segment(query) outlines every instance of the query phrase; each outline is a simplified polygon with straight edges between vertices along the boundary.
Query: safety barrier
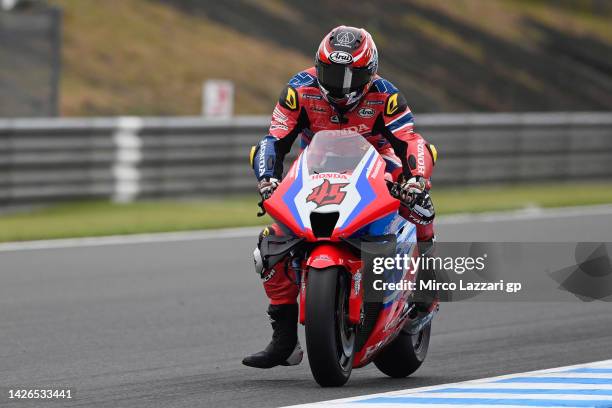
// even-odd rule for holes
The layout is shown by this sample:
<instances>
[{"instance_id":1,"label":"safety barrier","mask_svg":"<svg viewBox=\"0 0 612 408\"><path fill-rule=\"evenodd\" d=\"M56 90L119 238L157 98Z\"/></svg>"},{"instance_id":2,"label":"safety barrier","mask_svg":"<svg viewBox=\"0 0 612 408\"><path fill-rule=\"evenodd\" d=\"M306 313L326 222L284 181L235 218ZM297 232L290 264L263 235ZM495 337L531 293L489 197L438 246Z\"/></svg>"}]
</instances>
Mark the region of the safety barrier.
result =
<instances>
[{"instance_id":1,"label":"safety barrier","mask_svg":"<svg viewBox=\"0 0 612 408\"><path fill-rule=\"evenodd\" d=\"M265 117L239 117L229 120L213 120L196 117L166 118L122 117L118 118L58 119L0 119L0 206L44 203L58 201L97 198L111 198L117 201L129 201L137 198L201 196L254 191L254 178L248 164L249 147L257 142L266 132L269 120ZM612 113L523 113L519 114L426 114L417 116L417 129L432 143L436 145L439 155L433 182L438 185L497 183L510 183L556 180L612 179Z\"/></svg>"}]
</instances>

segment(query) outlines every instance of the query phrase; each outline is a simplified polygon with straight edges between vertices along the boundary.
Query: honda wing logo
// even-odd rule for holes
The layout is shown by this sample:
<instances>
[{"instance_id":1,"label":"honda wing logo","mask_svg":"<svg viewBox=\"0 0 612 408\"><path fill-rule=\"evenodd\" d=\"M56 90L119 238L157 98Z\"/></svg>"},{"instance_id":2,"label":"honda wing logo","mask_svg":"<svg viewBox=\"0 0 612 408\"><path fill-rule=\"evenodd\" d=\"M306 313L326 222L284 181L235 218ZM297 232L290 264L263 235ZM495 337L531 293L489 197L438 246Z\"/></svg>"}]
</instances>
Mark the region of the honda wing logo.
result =
<instances>
[{"instance_id":1,"label":"honda wing logo","mask_svg":"<svg viewBox=\"0 0 612 408\"><path fill-rule=\"evenodd\" d=\"M347 193L341 189L350 183L331 183L326 178L323 183L313 189L306 199L307 202L314 202L317 206L317 208L326 205L342 203Z\"/></svg>"}]
</instances>

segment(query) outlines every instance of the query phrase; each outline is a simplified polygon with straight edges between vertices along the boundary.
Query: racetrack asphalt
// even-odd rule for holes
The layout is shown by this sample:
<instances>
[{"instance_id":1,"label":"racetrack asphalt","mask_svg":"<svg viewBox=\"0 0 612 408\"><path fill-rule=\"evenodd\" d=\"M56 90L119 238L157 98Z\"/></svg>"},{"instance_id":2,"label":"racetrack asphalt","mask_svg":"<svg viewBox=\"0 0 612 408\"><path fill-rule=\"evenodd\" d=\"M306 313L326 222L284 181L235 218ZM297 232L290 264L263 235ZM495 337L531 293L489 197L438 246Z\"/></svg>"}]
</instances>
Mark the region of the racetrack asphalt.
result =
<instances>
[{"instance_id":1,"label":"racetrack asphalt","mask_svg":"<svg viewBox=\"0 0 612 408\"><path fill-rule=\"evenodd\" d=\"M265 314L266 302L259 278L253 273L251 257L255 237L231 237L218 239L197 239L180 241L0 252L0 406L167 407L273 407L445 383L612 358L612 304L600 302L528 303L444 303L434 323L427 362L410 378L395 380L384 377L373 365L354 371L348 385L338 389L322 389L313 381L306 359L298 366L259 370L242 366L243 355L260 350L268 342L271 331ZM612 241L612 212L593 213L577 211L568 216L562 214L501 219L460 218L439 223L438 238L445 241ZM71 402L10 401L6 398L7 388L45 388L70 387L77 391Z\"/></svg>"}]
</instances>

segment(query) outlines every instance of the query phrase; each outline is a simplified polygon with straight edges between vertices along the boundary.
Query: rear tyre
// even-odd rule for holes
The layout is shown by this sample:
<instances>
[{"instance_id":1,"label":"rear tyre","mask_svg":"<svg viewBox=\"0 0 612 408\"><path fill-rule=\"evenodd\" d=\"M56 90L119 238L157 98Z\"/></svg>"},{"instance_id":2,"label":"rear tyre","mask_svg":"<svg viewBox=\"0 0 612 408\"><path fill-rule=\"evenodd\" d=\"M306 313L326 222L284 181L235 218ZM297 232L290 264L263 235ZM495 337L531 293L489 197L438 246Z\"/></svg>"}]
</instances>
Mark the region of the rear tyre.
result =
<instances>
[{"instance_id":1,"label":"rear tyre","mask_svg":"<svg viewBox=\"0 0 612 408\"><path fill-rule=\"evenodd\" d=\"M429 344L431 329L431 321L418 334L412 335L402 330L398 335L374 360L376 367L385 374L394 378L403 378L408 376L417 370L424 361L427 354Z\"/></svg>"},{"instance_id":2,"label":"rear tyre","mask_svg":"<svg viewBox=\"0 0 612 408\"><path fill-rule=\"evenodd\" d=\"M345 385L351 374L355 348L355 329L348 324L348 303L350 282L348 274L343 270L336 267L322 269L309 268L307 283L305 333L309 364L313 375L318 384L324 387L333 387Z\"/></svg>"}]
</instances>

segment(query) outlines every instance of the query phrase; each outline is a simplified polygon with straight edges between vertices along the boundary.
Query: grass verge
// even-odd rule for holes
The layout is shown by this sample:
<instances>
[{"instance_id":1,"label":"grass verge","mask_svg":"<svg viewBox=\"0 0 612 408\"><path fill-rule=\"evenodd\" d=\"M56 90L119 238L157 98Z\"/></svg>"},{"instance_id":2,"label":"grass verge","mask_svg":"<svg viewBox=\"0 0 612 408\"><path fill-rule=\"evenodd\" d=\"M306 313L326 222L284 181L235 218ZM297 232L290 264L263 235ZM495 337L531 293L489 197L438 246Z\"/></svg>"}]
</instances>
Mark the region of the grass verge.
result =
<instances>
[{"instance_id":1,"label":"grass verge","mask_svg":"<svg viewBox=\"0 0 612 408\"><path fill-rule=\"evenodd\" d=\"M256 196L240 196L221 199L214 199L202 201L156 201L127 204L115 204L104 202L90 202L63 204L26 213L0 215L0 242L43 239L174 231L249 226L270 223L270 217L257 218ZM464 189L437 189L432 194L438 215L510 210L531 207L557 207L581 205L612 204L612 183L584 183L575 184L522 185L499 187L472 187Z\"/></svg>"}]
</instances>

